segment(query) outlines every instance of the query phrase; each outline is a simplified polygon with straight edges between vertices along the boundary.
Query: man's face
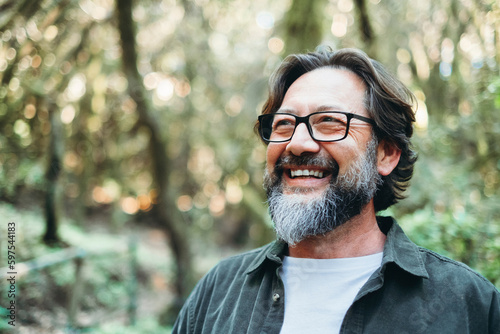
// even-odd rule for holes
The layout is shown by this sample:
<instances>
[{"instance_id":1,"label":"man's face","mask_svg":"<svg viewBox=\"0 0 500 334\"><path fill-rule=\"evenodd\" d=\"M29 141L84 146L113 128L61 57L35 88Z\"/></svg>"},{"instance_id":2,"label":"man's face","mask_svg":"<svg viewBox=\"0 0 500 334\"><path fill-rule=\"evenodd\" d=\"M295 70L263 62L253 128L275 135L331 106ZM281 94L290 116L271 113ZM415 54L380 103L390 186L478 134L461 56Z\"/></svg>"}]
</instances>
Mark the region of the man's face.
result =
<instances>
[{"instance_id":1,"label":"man's face","mask_svg":"<svg viewBox=\"0 0 500 334\"><path fill-rule=\"evenodd\" d=\"M295 219L285 213L286 218L277 212L292 212L295 217L301 216L300 220L308 220L317 218L302 216L307 212L316 217L318 212L326 210L325 203L333 198L335 203L328 204L335 207L336 212L327 212L326 217L335 220L329 230L343 223L353 215L359 214L362 206L366 205L373 196L378 182L377 163L377 143L372 138L372 130L370 124L352 118L348 136L344 140L336 142L317 142L312 139L305 124L299 124L291 140L283 143L269 143L267 151L267 159L265 185L269 198L271 213L276 225L290 224L287 222L278 222L277 219ZM349 112L369 117L364 107L365 86L362 80L350 71L330 68L321 68L299 77L290 87L285 96L279 111L304 116L315 112L328 110ZM352 204L344 205L346 201L356 204L354 208ZM312 211L306 208L317 207ZM327 233L323 228L321 233ZM294 240L285 240L290 243ZM318 230L317 226L313 229Z\"/></svg>"},{"instance_id":2,"label":"man's face","mask_svg":"<svg viewBox=\"0 0 500 334\"><path fill-rule=\"evenodd\" d=\"M349 112L369 117L364 107L365 85L359 77L350 71L324 67L305 74L297 79L290 87L286 93L279 111L305 116L314 112L328 110ZM300 156L310 155L333 158L338 165L338 173L345 173L350 164L365 151L366 146L372 135L371 126L367 123L353 118L350 125L349 134L344 140L336 142L317 142L312 139L305 124L298 125L291 140L283 143L268 143L266 171L271 175L275 172L275 167L280 158L287 155ZM314 165L308 166L293 166L285 164L281 175L285 193L292 193L299 189L306 191L312 196L316 196L324 192L330 183L331 178L336 176L335 172L323 166ZM322 177L314 176L308 176L292 177L291 171L295 172L298 170L318 171Z\"/></svg>"}]
</instances>

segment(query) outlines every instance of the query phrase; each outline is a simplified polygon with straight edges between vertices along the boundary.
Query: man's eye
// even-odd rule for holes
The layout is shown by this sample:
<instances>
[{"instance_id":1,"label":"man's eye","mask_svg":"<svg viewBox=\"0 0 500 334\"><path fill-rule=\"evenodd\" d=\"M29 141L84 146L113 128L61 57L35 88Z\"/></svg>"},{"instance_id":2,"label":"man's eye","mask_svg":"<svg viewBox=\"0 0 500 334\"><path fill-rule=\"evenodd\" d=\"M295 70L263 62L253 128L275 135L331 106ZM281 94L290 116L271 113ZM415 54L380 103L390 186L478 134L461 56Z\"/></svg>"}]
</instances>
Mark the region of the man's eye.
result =
<instances>
[{"instance_id":1,"label":"man's eye","mask_svg":"<svg viewBox=\"0 0 500 334\"><path fill-rule=\"evenodd\" d=\"M289 120L281 120L276 123L277 126L284 125L290 125L293 123Z\"/></svg>"},{"instance_id":2,"label":"man's eye","mask_svg":"<svg viewBox=\"0 0 500 334\"><path fill-rule=\"evenodd\" d=\"M340 119L333 117L329 116L325 116L318 120L318 123L330 123L341 124L343 123Z\"/></svg>"},{"instance_id":3,"label":"man's eye","mask_svg":"<svg viewBox=\"0 0 500 334\"><path fill-rule=\"evenodd\" d=\"M281 119L283 120L278 120L275 122L273 127L276 129L279 128L289 127L294 125L294 122L292 120L288 119Z\"/></svg>"}]
</instances>

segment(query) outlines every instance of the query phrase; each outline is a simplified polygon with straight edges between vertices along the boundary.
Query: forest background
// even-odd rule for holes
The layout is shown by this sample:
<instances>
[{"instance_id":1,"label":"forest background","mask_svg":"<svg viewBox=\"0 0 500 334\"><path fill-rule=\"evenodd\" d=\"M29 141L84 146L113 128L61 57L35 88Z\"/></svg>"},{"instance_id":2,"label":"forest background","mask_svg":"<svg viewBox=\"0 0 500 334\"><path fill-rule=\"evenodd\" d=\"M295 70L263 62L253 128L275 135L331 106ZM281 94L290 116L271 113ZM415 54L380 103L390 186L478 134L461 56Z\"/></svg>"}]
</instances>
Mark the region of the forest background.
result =
<instances>
[{"instance_id":1,"label":"forest background","mask_svg":"<svg viewBox=\"0 0 500 334\"><path fill-rule=\"evenodd\" d=\"M252 130L266 96L268 77L287 54L314 50L317 45L360 48L389 68L416 94L418 105L414 145L420 156L407 198L383 214L394 214L414 242L472 266L500 288L500 15L499 2L492 0L301 0L251 1L235 0L42 0L1 0L0 9L0 265L5 275L8 258L8 223L15 223L16 262L29 264L16 280L17 325L20 333L90 332L95 333L146 333L168 331L178 309L196 281L220 259L269 242L274 237L261 184L266 149ZM0 288L0 331L13 329L7 323L7 283L2 281ZM51 259L64 259L49 266Z\"/></svg>"}]
</instances>

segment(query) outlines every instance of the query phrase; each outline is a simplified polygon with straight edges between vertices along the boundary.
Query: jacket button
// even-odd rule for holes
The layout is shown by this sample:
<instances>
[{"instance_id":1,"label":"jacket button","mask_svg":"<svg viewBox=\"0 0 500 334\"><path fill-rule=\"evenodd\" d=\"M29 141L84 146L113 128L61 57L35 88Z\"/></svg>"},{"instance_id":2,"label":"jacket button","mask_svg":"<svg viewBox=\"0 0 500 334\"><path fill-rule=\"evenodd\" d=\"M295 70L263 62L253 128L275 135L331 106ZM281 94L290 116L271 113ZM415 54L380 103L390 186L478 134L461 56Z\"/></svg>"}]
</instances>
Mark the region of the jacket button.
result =
<instances>
[{"instance_id":1,"label":"jacket button","mask_svg":"<svg viewBox=\"0 0 500 334\"><path fill-rule=\"evenodd\" d=\"M273 301L275 302L279 301L280 297L281 296L277 293L274 293L272 299L273 297Z\"/></svg>"}]
</instances>

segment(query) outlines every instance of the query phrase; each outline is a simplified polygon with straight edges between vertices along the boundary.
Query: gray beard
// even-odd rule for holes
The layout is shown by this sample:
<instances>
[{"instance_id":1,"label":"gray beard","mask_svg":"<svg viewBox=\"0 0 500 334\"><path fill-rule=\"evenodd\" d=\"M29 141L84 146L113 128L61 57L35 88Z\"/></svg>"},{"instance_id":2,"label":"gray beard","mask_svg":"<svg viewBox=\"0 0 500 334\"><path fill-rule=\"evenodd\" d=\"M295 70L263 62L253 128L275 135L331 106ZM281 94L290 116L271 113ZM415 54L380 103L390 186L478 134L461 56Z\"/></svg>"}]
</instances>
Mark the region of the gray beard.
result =
<instances>
[{"instance_id":1,"label":"gray beard","mask_svg":"<svg viewBox=\"0 0 500 334\"><path fill-rule=\"evenodd\" d=\"M337 162L331 158L323 158L315 156L298 157L294 156L285 156L276 164L274 173L270 174L266 168L264 179L264 187L267 193L270 214L273 221L278 238L292 246L309 237L324 235L350 220L361 212L363 208L374 196L378 186L382 183L382 179L377 170L377 149L378 143L376 139L372 139L367 145L365 153L352 163L345 174L339 174ZM328 167L332 172L330 184L326 191L320 196L316 198L310 198L307 194L310 190L302 188L289 189L293 192L290 196L283 194L283 184L282 180L283 170L281 165L288 164Z\"/></svg>"}]
</instances>

